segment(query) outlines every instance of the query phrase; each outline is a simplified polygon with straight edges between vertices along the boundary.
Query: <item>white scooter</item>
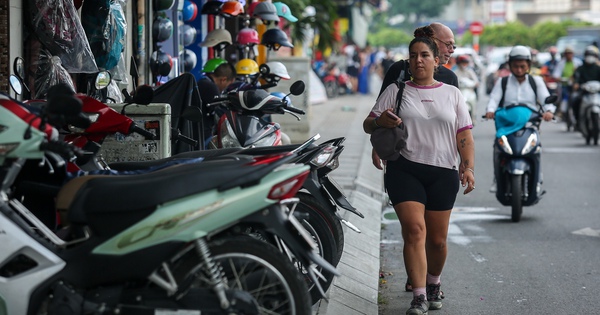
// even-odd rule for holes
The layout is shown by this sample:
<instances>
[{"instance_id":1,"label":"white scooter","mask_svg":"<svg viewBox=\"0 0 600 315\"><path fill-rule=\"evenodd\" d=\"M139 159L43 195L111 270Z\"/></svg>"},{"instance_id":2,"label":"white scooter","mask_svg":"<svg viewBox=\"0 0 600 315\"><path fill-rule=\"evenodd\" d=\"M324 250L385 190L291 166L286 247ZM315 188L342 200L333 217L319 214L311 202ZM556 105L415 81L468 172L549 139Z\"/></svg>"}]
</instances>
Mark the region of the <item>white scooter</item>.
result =
<instances>
[{"instance_id":1,"label":"white scooter","mask_svg":"<svg viewBox=\"0 0 600 315\"><path fill-rule=\"evenodd\" d=\"M589 81L582 84L581 89L584 93L582 97L581 104L578 115L580 130L586 140L586 144L589 144L593 138L594 145L598 145L599 134L600 132L599 124L600 118L599 119L600 111L600 81Z\"/></svg>"}]
</instances>

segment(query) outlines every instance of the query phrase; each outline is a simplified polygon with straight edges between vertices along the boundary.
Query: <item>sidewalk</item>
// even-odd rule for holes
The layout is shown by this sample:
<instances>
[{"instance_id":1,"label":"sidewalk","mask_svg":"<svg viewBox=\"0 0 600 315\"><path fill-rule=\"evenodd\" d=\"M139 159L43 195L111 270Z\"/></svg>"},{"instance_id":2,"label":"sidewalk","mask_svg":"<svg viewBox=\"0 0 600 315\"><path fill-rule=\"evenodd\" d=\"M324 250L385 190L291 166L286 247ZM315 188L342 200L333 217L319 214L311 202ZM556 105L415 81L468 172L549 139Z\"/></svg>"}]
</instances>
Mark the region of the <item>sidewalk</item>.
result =
<instances>
[{"instance_id":1,"label":"sidewalk","mask_svg":"<svg viewBox=\"0 0 600 315\"><path fill-rule=\"evenodd\" d=\"M350 315L359 314L378 315L378 297L381 214L383 196L383 173L374 168L371 162L371 146L368 135L362 130L362 123L375 101L376 95L342 95L321 104L312 105L309 114L311 134L320 133L322 141L341 136L346 137L345 148L340 157L340 167L330 174L342 187L349 200L366 218L363 219L347 211L340 212L343 218L355 225L362 233L355 232L344 225L345 240L344 253L337 268L343 276L335 278L332 285L327 292L327 300L322 299L314 308L314 315Z\"/></svg>"}]
</instances>

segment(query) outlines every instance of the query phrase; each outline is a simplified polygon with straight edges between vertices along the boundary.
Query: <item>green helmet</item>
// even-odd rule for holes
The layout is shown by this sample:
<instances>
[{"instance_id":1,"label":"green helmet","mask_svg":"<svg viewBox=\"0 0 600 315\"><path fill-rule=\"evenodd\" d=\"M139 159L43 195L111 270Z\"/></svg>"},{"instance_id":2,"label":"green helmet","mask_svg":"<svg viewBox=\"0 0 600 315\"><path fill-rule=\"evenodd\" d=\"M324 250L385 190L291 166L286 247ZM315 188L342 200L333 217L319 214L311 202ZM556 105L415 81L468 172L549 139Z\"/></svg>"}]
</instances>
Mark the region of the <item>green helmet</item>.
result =
<instances>
[{"instance_id":1,"label":"green helmet","mask_svg":"<svg viewBox=\"0 0 600 315\"><path fill-rule=\"evenodd\" d=\"M227 62L226 60L219 58L212 58L214 59L209 59L205 64L202 70L202 72L207 73L213 73L217 67Z\"/></svg>"}]
</instances>

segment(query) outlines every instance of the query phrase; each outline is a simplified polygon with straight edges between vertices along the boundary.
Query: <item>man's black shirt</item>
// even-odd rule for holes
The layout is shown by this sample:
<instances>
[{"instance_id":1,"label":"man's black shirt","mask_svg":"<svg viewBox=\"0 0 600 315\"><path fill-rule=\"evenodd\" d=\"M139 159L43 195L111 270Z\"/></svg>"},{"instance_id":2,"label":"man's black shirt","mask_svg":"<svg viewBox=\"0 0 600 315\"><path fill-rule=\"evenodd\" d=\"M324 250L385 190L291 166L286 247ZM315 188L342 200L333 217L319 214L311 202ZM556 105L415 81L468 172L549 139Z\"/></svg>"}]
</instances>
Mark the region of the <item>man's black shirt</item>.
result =
<instances>
[{"instance_id":1,"label":"man's black shirt","mask_svg":"<svg viewBox=\"0 0 600 315\"><path fill-rule=\"evenodd\" d=\"M379 94L380 96L387 87L387 86L398 80L398 76L399 77L402 70L406 67L406 71L408 71L408 60L399 60L392 65L386 73ZM434 74L434 79L438 81L442 82L446 84L452 85L458 88L458 80L456 74L451 70L443 66L439 66L437 70ZM405 74L403 81L410 79L410 75Z\"/></svg>"}]
</instances>

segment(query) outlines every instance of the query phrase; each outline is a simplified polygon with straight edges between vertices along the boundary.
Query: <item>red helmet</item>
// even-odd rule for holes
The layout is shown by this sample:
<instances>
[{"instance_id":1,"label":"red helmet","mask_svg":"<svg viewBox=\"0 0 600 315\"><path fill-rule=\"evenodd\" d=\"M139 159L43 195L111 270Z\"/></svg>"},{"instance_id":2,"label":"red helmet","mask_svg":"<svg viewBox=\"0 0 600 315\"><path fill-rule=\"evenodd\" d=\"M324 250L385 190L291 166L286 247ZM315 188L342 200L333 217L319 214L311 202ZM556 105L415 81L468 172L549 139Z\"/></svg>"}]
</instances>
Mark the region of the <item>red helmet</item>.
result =
<instances>
[{"instance_id":1,"label":"red helmet","mask_svg":"<svg viewBox=\"0 0 600 315\"><path fill-rule=\"evenodd\" d=\"M470 61L469 57L465 55L459 55L457 59L457 63L469 63Z\"/></svg>"},{"instance_id":2,"label":"red helmet","mask_svg":"<svg viewBox=\"0 0 600 315\"><path fill-rule=\"evenodd\" d=\"M240 2L236 1L226 1L228 2L224 2L222 7L221 8L221 14L225 17L234 17L244 13L244 9L242 4Z\"/></svg>"},{"instance_id":3,"label":"red helmet","mask_svg":"<svg viewBox=\"0 0 600 315\"><path fill-rule=\"evenodd\" d=\"M241 45L249 45L258 44L259 42L259 37L258 33L255 29L246 27L240 30L237 35L236 41Z\"/></svg>"}]
</instances>

